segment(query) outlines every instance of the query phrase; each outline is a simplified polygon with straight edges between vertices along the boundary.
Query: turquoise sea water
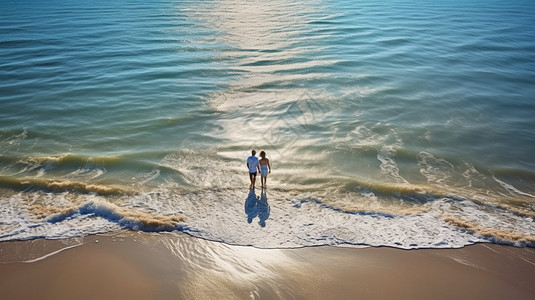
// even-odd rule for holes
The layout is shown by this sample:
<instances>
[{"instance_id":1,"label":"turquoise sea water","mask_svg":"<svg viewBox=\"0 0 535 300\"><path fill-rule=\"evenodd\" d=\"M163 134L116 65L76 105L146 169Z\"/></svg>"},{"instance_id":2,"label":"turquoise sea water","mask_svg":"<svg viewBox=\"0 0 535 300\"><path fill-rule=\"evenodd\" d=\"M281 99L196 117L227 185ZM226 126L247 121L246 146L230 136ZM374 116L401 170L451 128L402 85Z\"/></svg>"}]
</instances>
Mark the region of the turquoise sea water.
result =
<instances>
[{"instance_id":1,"label":"turquoise sea water","mask_svg":"<svg viewBox=\"0 0 535 300\"><path fill-rule=\"evenodd\" d=\"M269 248L348 244L407 248L458 247L482 241L527 246L535 245L535 42L535 5L530 1L308 1L235 1L1 1L0 13L0 240L70 237L117 230L180 231L204 238L237 244ZM251 149L267 151L274 171L268 177L268 190L250 191L245 161Z\"/></svg>"}]
</instances>

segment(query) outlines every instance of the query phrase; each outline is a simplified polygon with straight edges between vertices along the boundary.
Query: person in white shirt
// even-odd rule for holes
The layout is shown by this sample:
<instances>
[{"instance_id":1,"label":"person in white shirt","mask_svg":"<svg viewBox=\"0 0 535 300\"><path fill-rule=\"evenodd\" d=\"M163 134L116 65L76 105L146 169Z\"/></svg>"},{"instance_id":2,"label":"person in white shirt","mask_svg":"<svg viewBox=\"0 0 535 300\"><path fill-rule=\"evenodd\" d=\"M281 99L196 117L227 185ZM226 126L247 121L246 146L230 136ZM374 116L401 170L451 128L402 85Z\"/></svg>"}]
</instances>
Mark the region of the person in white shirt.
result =
<instances>
[{"instance_id":1,"label":"person in white shirt","mask_svg":"<svg viewBox=\"0 0 535 300\"><path fill-rule=\"evenodd\" d=\"M261 172L260 171L259 159L254 155L256 155L256 151L252 149L252 154L251 156L247 158L247 166L249 170L250 180L251 181L250 188L254 189L255 188L255 184L257 172Z\"/></svg>"}]
</instances>

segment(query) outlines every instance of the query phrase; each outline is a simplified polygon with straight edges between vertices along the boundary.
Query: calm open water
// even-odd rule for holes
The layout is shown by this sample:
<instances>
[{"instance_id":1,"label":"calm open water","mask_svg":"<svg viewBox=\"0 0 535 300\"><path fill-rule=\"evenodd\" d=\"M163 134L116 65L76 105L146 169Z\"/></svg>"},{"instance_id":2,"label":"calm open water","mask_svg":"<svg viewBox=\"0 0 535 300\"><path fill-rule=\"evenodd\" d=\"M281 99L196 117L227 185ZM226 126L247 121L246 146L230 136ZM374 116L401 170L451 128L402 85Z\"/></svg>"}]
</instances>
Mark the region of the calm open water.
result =
<instances>
[{"instance_id":1,"label":"calm open water","mask_svg":"<svg viewBox=\"0 0 535 300\"><path fill-rule=\"evenodd\" d=\"M414 1L303 1L9 1L0 1L0 240L71 237L125 229L153 231L181 231L199 237L235 244L274 248L327 245L393 246L403 248L458 247L479 242L505 243L520 246L535 246L535 4L531 1ZM273 170L268 177L268 189L250 191L245 161L251 149L267 151Z\"/></svg>"}]
</instances>

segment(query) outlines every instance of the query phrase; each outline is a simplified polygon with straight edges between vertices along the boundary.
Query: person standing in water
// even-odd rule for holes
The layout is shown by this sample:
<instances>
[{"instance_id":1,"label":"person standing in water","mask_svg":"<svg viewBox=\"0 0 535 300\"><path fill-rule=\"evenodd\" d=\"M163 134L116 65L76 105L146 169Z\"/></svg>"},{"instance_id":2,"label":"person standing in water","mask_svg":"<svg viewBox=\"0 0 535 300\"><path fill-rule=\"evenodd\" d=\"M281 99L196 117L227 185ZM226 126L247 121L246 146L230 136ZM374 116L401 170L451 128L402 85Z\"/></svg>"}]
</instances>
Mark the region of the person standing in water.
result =
<instances>
[{"instance_id":1,"label":"person standing in water","mask_svg":"<svg viewBox=\"0 0 535 300\"><path fill-rule=\"evenodd\" d=\"M256 179L257 171L260 171L259 162L258 158L255 156L256 152L255 150L252 150L252 154L251 156L247 158L247 166L249 170L250 180L251 184L250 185L250 189L254 189L255 187L255 183Z\"/></svg>"},{"instance_id":2,"label":"person standing in water","mask_svg":"<svg viewBox=\"0 0 535 300\"><path fill-rule=\"evenodd\" d=\"M271 171L271 168L270 163L268 158L266 158L266 154L265 151L261 151L260 155L261 157L260 161L259 162L260 166L261 180L262 189L266 187L267 177L268 173L272 172Z\"/></svg>"}]
</instances>

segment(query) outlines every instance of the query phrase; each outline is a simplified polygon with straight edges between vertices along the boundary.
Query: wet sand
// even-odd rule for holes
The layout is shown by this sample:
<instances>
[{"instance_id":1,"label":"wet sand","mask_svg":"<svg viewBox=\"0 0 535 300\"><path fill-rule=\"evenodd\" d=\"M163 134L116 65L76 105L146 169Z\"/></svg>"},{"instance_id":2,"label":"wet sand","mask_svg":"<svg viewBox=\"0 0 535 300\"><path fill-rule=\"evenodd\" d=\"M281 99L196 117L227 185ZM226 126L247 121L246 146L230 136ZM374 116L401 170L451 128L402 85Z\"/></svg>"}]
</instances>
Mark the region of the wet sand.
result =
<instances>
[{"instance_id":1,"label":"wet sand","mask_svg":"<svg viewBox=\"0 0 535 300\"><path fill-rule=\"evenodd\" d=\"M535 249L485 244L469 246L462 249L445 249L403 250L388 248L364 248L318 247L295 249L261 249L223 244L190 237L182 234L151 234L136 232L122 232L111 235L52 241L42 240L0 243L0 299L256 299L535 299Z\"/></svg>"}]
</instances>

